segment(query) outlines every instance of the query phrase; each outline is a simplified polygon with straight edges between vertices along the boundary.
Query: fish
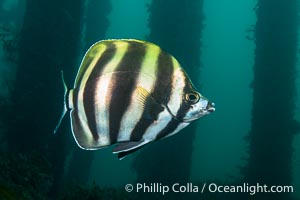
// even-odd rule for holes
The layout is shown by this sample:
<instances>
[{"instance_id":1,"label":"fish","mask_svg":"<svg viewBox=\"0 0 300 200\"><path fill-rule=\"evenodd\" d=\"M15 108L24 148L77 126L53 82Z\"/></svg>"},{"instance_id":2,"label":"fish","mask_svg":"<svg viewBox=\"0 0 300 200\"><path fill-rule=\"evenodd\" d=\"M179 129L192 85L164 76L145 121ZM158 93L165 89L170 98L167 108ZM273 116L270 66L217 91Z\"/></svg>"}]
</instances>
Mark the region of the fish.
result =
<instances>
[{"instance_id":1,"label":"fish","mask_svg":"<svg viewBox=\"0 0 300 200\"><path fill-rule=\"evenodd\" d=\"M95 150L114 145L113 152L120 159L140 149L147 144L174 135L194 121L215 111L215 105L196 90L188 76L177 60L170 54L155 44L145 41L133 39L118 39L114 40L103 40L96 43L89 48L82 60L72 89L68 89L62 74L65 90L65 104L62 116L54 132L56 132L65 114L70 111L71 127L75 141L79 147L86 150Z\"/></svg>"}]
</instances>

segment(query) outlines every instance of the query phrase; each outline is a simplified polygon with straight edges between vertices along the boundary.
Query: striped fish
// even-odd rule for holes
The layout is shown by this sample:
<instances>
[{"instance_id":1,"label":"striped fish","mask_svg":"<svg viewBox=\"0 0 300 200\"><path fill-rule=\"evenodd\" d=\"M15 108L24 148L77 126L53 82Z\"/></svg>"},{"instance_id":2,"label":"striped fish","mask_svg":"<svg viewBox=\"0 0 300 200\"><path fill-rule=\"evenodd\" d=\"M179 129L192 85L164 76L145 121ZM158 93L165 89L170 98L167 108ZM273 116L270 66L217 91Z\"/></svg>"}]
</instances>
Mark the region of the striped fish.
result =
<instances>
[{"instance_id":1,"label":"striped fish","mask_svg":"<svg viewBox=\"0 0 300 200\"><path fill-rule=\"evenodd\" d=\"M106 40L95 43L87 52L83 59L75 81L74 88L66 92L65 107L61 120L67 111L70 111L72 132L79 147L89 150L94 150L116 144L112 152L118 154L119 159L139 149L146 144L175 134L195 120L214 111L214 104L210 102L195 89L190 80L176 59L156 45L148 42L131 39L125 39L123 40Z\"/></svg>"}]
</instances>

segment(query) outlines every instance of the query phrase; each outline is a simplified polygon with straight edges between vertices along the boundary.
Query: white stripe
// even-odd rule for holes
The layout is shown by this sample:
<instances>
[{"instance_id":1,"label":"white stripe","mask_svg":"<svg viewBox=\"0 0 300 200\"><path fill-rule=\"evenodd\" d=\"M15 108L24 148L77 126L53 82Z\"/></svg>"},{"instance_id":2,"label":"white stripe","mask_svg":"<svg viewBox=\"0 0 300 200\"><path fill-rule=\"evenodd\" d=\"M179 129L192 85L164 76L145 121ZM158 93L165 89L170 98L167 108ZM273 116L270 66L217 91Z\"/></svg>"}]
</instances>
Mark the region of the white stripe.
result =
<instances>
[{"instance_id":1,"label":"white stripe","mask_svg":"<svg viewBox=\"0 0 300 200\"><path fill-rule=\"evenodd\" d=\"M110 99L110 91L108 91L108 87L110 83L111 79L111 73L110 75L106 75L102 76L101 77L97 83L95 90L96 99L95 104L95 113L96 117L95 117L97 125L97 132L99 137L98 142L100 146L102 145L106 145L110 144L109 130L108 126L109 118L108 106L106 105L109 103Z\"/></svg>"},{"instance_id":2,"label":"white stripe","mask_svg":"<svg viewBox=\"0 0 300 200\"><path fill-rule=\"evenodd\" d=\"M167 126L172 119L172 117L169 112L168 112L166 108L165 108L163 112L159 113L158 118L158 119L151 124L147 129L144 135L143 134L143 139L147 141L154 141L159 133Z\"/></svg>"},{"instance_id":3,"label":"white stripe","mask_svg":"<svg viewBox=\"0 0 300 200\"><path fill-rule=\"evenodd\" d=\"M97 126L97 132L99 136L98 144L101 146L110 144L109 127L109 104L111 99L111 95L112 91L110 86L115 85L112 78L115 70L121 61L125 54L127 50L128 46L127 42L123 42L117 41L119 42L115 42L116 48L116 52L114 56L111 61L107 63L103 70L104 75L100 76L95 89L96 90L95 95L95 110Z\"/></svg>"},{"instance_id":4,"label":"white stripe","mask_svg":"<svg viewBox=\"0 0 300 200\"><path fill-rule=\"evenodd\" d=\"M88 125L87 121L87 117L85 113L84 105L83 100L84 91L88 78L89 77L97 62L98 61L105 50L106 49L105 46L101 46L98 51L95 52L93 60L84 73L78 89L78 94L77 105L78 109L77 111L79 119L79 120L81 123L82 130L84 131L85 135L87 141L84 143L92 144L94 139ZM88 52L92 49L93 46L92 46ZM80 69L79 70L77 75L78 77ZM76 76L76 81L77 79L77 77ZM84 58L83 61L85 60ZM83 63L82 61L82 63L81 66Z\"/></svg>"},{"instance_id":5,"label":"white stripe","mask_svg":"<svg viewBox=\"0 0 300 200\"><path fill-rule=\"evenodd\" d=\"M162 138L166 138L171 136L177 133L184 128L190 124L191 123L187 123L181 122L183 123L180 123L176 129L172 132L164 137Z\"/></svg>"},{"instance_id":6,"label":"white stripe","mask_svg":"<svg viewBox=\"0 0 300 200\"><path fill-rule=\"evenodd\" d=\"M167 105L173 116L176 116L180 108L184 93L183 89L184 91L186 77L180 66L178 62L175 58L172 58L173 63L174 67L173 79L172 84L172 90L169 102L168 101Z\"/></svg>"},{"instance_id":7,"label":"white stripe","mask_svg":"<svg viewBox=\"0 0 300 200\"><path fill-rule=\"evenodd\" d=\"M156 78L157 62L159 54L161 51L159 47L155 45L148 44L146 49L146 53L137 79L137 85L143 88L150 93L153 89L155 85ZM120 129L118 137L118 141L129 141L132 132L136 125L142 117L144 106L138 99L137 87L132 94L130 104L127 109L122 118Z\"/></svg>"}]
</instances>

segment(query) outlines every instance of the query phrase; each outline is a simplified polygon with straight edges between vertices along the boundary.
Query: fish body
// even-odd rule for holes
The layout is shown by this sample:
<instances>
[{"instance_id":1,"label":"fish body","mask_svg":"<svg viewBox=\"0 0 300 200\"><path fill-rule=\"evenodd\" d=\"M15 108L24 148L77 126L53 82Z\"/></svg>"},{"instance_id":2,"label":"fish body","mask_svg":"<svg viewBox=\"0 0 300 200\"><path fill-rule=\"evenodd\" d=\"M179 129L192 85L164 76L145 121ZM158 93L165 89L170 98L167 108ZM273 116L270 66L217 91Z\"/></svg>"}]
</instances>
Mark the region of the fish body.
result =
<instances>
[{"instance_id":1,"label":"fish body","mask_svg":"<svg viewBox=\"0 0 300 200\"><path fill-rule=\"evenodd\" d=\"M205 98L195 89L190 80L176 59L156 45L148 42L131 39L124 40L106 40L95 43L87 52L83 59L78 72L73 89L68 91L66 97L66 110L70 110L72 132L79 147L89 150L94 150L116 144L113 150L121 158L139 149L144 145L150 142L164 138L175 134L195 120L214 111L214 105Z\"/></svg>"}]
</instances>

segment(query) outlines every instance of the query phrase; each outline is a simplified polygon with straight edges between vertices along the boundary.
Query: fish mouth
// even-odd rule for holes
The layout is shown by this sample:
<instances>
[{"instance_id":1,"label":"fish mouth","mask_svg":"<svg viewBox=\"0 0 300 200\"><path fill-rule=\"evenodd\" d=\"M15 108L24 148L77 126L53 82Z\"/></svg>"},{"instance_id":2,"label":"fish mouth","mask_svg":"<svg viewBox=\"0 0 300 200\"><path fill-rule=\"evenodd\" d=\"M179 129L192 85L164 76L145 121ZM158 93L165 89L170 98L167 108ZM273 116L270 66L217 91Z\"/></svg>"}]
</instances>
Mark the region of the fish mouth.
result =
<instances>
[{"instance_id":1,"label":"fish mouth","mask_svg":"<svg viewBox=\"0 0 300 200\"><path fill-rule=\"evenodd\" d=\"M211 113L215 111L215 103L211 102L208 102L207 106L206 107L206 112L207 110L210 114Z\"/></svg>"}]
</instances>

